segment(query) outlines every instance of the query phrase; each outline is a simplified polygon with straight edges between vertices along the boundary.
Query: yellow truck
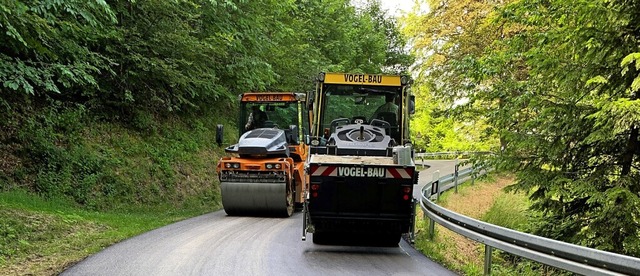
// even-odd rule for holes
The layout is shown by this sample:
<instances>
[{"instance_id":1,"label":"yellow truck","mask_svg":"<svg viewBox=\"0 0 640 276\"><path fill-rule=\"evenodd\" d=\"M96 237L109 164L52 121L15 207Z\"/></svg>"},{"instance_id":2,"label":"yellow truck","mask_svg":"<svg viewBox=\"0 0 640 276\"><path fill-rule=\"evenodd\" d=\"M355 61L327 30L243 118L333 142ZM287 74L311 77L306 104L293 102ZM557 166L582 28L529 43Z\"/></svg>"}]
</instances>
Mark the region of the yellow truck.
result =
<instances>
[{"instance_id":1,"label":"yellow truck","mask_svg":"<svg viewBox=\"0 0 640 276\"><path fill-rule=\"evenodd\" d=\"M408 76L336 73L321 73L317 78L315 91L309 98L313 113L310 137L310 152L307 169L310 180L304 203L303 240L308 232L313 233L313 242L320 244L349 244L355 241L362 241L363 245L396 246L403 234L412 234L414 226L416 200L413 196L413 189L418 180L409 133L409 116L414 113L413 106L414 99L408 88L410 83Z\"/></svg>"}]
</instances>

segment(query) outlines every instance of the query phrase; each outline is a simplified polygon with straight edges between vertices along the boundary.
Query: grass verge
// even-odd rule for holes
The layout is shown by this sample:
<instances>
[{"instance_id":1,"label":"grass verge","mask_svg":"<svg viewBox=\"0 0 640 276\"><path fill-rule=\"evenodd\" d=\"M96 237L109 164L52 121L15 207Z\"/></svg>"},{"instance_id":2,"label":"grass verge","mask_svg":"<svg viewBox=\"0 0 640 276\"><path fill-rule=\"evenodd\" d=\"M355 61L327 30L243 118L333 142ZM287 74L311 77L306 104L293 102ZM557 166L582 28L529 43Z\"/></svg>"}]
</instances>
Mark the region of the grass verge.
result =
<instances>
[{"instance_id":1,"label":"grass verge","mask_svg":"<svg viewBox=\"0 0 640 276\"><path fill-rule=\"evenodd\" d=\"M22 191L0 192L0 275L57 275L66 268L88 256L99 251L108 246L122 240L180 220L211 211L215 207L205 208L201 206L184 209L176 209L170 206L159 206L125 210L115 210L104 212L89 211L79 207L73 202L62 200L46 200Z\"/></svg>"},{"instance_id":2,"label":"grass verge","mask_svg":"<svg viewBox=\"0 0 640 276\"><path fill-rule=\"evenodd\" d=\"M531 216L527 195L520 193L515 194L504 192L503 188L513 183L514 179L512 175L494 174L472 185L468 182L459 187L459 192L455 193L451 190L443 194L438 200L438 204L452 211L493 224L524 232ZM416 246L423 254L451 269L465 275L483 275L484 269L484 245L466 238L441 226L436 224L434 240L428 240L428 219L423 218L422 211L418 210ZM493 256L492 275L550 275L560 272L547 267L494 249Z\"/></svg>"},{"instance_id":3,"label":"grass verge","mask_svg":"<svg viewBox=\"0 0 640 276\"><path fill-rule=\"evenodd\" d=\"M235 141L234 129L225 114L209 114L215 111L185 116L158 116L142 111L121 117L117 114L106 119L90 112L83 105L59 105L12 115L10 121L0 121L0 220L0 275L51 275L60 273L64 268L105 247L121 240L173 222L220 208L220 194L216 171L216 163L224 153L223 149L215 145L216 125L222 123L231 126L225 136L225 141Z\"/></svg>"}]
</instances>

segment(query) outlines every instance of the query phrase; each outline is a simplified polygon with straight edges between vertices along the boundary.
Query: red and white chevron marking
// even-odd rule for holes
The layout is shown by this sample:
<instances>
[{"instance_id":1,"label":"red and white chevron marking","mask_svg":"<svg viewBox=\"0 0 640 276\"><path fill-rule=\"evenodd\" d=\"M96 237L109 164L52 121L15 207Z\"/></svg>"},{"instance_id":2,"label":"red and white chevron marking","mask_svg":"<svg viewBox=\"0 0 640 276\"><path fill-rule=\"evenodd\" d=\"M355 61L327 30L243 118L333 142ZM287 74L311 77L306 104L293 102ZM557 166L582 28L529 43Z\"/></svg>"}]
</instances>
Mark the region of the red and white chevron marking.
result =
<instances>
[{"instance_id":1,"label":"red and white chevron marking","mask_svg":"<svg viewBox=\"0 0 640 276\"><path fill-rule=\"evenodd\" d=\"M395 178L410 179L413 177L413 173L414 169L412 168L387 168L386 173L386 178Z\"/></svg>"},{"instance_id":2,"label":"red and white chevron marking","mask_svg":"<svg viewBox=\"0 0 640 276\"><path fill-rule=\"evenodd\" d=\"M336 166L311 166L311 176L337 176L337 173Z\"/></svg>"}]
</instances>

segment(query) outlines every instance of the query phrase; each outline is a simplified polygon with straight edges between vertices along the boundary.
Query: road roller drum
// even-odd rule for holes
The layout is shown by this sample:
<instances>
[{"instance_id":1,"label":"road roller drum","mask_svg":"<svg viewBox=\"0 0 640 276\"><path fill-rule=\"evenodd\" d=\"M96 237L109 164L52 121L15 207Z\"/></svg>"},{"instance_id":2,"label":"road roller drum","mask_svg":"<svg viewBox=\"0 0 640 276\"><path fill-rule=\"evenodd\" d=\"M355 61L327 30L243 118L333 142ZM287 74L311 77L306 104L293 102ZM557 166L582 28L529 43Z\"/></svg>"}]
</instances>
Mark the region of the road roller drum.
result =
<instances>
[{"instance_id":1,"label":"road roller drum","mask_svg":"<svg viewBox=\"0 0 640 276\"><path fill-rule=\"evenodd\" d=\"M260 183L242 182L221 182L222 203L225 211L228 215L259 215L290 216L293 211L293 204L291 194L287 192L287 182Z\"/></svg>"}]
</instances>

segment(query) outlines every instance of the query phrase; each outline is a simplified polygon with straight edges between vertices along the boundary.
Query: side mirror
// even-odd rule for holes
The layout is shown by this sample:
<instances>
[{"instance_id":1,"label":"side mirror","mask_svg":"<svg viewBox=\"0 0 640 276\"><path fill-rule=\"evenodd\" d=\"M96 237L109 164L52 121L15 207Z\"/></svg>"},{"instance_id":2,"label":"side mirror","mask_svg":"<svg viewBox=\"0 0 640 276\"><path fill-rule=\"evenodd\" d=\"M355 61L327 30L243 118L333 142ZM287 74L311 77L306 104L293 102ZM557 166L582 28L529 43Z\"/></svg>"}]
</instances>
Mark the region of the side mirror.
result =
<instances>
[{"instance_id":1,"label":"side mirror","mask_svg":"<svg viewBox=\"0 0 640 276\"><path fill-rule=\"evenodd\" d=\"M223 141L223 126L222 124L218 124L216 127L216 142L218 146L221 146Z\"/></svg>"},{"instance_id":2,"label":"side mirror","mask_svg":"<svg viewBox=\"0 0 640 276\"><path fill-rule=\"evenodd\" d=\"M298 134L299 136L298 126L294 125L289 125L289 131L288 133L290 137L288 137L288 140L290 140L292 144L299 144Z\"/></svg>"}]
</instances>

